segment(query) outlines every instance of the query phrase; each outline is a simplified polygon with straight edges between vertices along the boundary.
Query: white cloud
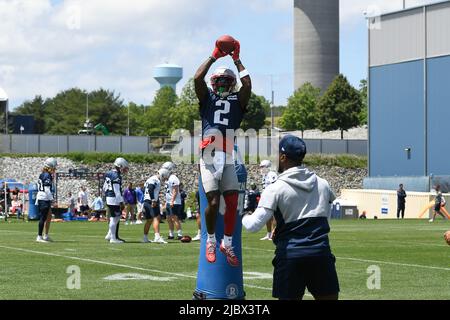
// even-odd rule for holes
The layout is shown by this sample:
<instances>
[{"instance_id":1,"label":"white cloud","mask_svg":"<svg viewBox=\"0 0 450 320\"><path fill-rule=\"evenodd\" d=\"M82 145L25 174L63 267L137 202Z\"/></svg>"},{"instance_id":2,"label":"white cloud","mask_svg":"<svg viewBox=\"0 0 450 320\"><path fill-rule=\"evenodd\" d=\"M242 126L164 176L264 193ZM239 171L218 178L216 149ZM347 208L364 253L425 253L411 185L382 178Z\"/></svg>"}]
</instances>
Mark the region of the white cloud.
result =
<instances>
[{"instance_id":1,"label":"white cloud","mask_svg":"<svg viewBox=\"0 0 450 320\"><path fill-rule=\"evenodd\" d=\"M199 64L210 55L216 37L225 32L242 37L242 52L243 60L254 76L254 91L269 97L270 91L267 77L269 73L284 73L282 87L288 96L292 82L292 57L293 0L230 0L214 3L209 0L124 0L120 1L100 0L69 0L57 2L49 0L0 0L0 85L8 92L14 106L39 94L49 98L61 90L75 86L92 90L100 86L119 92L125 100L140 103L150 103L159 84L152 78L152 66L167 62L183 65L185 77L178 85L179 90L194 73ZM357 23L364 20L362 13L370 4L377 4L384 12L401 8L402 0L341 0L341 21L345 28L360 27ZM416 5L420 0L407 0L408 5ZM230 65L232 61L224 61Z\"/></svg>"},{"instance_id":2,"label":"white cloud","mask_svg":"<svg viewBox=\"0 0 450 320\"><path fill-rule=\"evenodd\" d=\"M206 13L210 7L208 0L197 0L194 7L191 0L159 1L147 0L109 1L105 0L75 1L71 0L52 6L50 0L0 0L0 81L0 85L5 87L14 101L20 102L37 94L51 96L60 90L75 86L91 89L101 86L123 92L129 100L135 99L136 93L141 89L138 100L147 97L140 102L150 102L158 84L152 79L151 66L167 61L179 63L191 69L194 62L198 64L198 56L209 56L211 48L201 44L210 44L210 35L215 29L210 16Z\"/></svg>"}]
</instances>

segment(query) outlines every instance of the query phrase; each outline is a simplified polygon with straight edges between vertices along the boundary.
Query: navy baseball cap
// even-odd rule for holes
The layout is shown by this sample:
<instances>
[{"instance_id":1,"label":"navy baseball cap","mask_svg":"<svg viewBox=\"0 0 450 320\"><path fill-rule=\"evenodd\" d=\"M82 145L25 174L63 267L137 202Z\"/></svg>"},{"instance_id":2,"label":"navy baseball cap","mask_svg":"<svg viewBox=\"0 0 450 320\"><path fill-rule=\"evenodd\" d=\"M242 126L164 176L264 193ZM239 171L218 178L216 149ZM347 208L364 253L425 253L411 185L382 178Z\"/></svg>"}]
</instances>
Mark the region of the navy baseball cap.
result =
<instances>
[{"instance_id":1,"label":"navy baseball cap","mask_svg":"<svg viewBox=\"0 0 450 320\"><path fill-rule=\"evenodd\" d=\"M286 135L288 136L283 137L280 142L279 145L279 150L280 154L285 154L289 159L296 160L302 160L306 154L306 146L305 142L301 139L295 136L291 135Z\"/></svg>"}]
</instances>

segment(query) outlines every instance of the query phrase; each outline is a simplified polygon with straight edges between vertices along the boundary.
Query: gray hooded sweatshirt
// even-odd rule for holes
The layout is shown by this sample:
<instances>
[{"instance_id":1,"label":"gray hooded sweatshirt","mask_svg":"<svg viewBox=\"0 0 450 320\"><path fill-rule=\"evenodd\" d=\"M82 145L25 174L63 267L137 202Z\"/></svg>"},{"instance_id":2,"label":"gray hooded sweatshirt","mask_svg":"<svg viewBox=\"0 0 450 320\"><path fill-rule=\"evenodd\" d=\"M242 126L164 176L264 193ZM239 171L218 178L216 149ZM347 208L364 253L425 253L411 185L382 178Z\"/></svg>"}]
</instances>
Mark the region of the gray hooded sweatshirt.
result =
<instances>
[{"instance_id":1,"label":"gray hooded sweatshirt","mask_svg":"<svg viewBox=\"0 0 450 320\"><path fill-rule=\"evenodd\" d=\"M258 208L266 209L257 211L255 217L245 216L243 222L244 226L251 231L259 230L273 215L276 220L277 226L275 231L274 242L276 246L276 256L280 258L295 258L311 256L322 256L331 254L328 236L330 229L328 222L330 215L330 205L335 197L329 186L328 182L306 168L300 167L294 167L280 174L277 181L266 188L262 193Z\"/></svg>"}]
</instances>

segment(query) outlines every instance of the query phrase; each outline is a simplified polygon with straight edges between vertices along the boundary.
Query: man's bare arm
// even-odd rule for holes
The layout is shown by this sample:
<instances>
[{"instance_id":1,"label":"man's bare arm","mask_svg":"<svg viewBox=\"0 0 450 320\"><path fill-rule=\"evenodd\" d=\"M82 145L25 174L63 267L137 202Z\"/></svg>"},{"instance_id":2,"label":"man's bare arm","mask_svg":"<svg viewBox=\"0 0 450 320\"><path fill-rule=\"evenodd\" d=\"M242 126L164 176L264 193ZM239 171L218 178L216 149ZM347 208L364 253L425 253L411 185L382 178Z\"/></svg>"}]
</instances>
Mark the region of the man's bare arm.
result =
<instances>
[{"instance_id":1,"label":"man's bare arm","mask_svg":"<svg viewBox=\"0 0 450 320\"><path fill-rule=\"evenodd\" d=\"M251 78L246 69L243 65L240 59L234 61L240 75L245 75L240 78L242 85L242 86L238 94L238 97L241 104L242 110L246 110L249 101L251 96L252 89L252 85Z\"/></svg>"},{"instance_id":2,"label":"man's bare arm","mask_svg":"<svg viewBox=\"0 0 450 320\"><path fill-rule=\"evenodd\" d=\"M204 99L208 92L208 88L206 82L205 83L205 78L208 72L215 60L213 57L209 57L198 69L194 77L194 82L196 95L200 102Z\"/></svg>"}]
</instances>

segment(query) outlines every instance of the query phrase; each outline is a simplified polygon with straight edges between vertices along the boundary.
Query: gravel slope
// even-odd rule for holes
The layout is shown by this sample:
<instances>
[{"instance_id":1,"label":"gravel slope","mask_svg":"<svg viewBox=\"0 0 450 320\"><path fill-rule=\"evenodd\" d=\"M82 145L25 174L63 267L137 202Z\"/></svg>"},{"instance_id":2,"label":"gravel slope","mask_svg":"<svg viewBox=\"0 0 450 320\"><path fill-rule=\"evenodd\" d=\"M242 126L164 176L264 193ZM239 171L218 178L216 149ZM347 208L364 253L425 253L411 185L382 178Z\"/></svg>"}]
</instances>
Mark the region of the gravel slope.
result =
<instances>
[{"instance_id":1,"label":"gravel slope","mask_svg":"<svg viewBox=\"0 0 450 320\"><path fill-rule=\"evenodd\" d=\"M328 180L336 195L340 195L340 190L346 188L357 189L362 188L363 179L367 176L367 169L346 169L338 167L331 167L319 166L310 168L323 178ZM19 159L9 158L2 158L0 161L0 178L12 178L27 183L34 182L38 176L45 158L23 158ZM92 201L97 189L97 181L75 180L61 179L58 184L59 203L63 206L63 200L67 198L68 191L71 191L76 196L81 186L86 184ZM196 191L198 184L198 171L196 165L178 165L175 172L183 183L188 193ZM129 173L125 178L125 182L142 183L150 176L156 172L161 164L132 164ZM249 174L248 182L255 182L260 186L261 179L258 166L251 165L247 167ZM58 171L60 172L75 168L79 168L80 166L70 160L62 158L58 158ZM89 166L85 165L81 166L87 168L92 172L105 172L112 167L109 165L99 165Z\"/></svg>"}]
</instances>

